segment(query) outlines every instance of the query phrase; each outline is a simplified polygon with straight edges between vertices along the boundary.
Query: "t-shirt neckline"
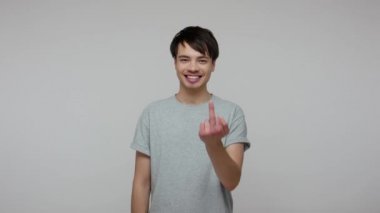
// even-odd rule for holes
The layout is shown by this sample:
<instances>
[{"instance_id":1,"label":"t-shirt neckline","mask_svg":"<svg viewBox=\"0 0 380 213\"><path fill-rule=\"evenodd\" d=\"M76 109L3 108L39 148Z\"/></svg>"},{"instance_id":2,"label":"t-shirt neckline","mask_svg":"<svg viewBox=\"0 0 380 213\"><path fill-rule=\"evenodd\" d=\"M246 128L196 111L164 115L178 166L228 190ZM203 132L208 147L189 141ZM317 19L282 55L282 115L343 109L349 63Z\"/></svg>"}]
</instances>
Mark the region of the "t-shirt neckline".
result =
<instances>
[{"instance_id":1,"label":"t-shirt neckline","mask_svg":"<svg viewBox=\"0 0 380 213\"><path fill-rule=\"evenodd\" d=\"M215 99L215 95L211 93L210 92L211 98L209 100L202 103L196 104L189 104L181 102L176 98L176 94L173 95L172 98L176 104L184 107L193 108L202 107L206 105L208 105L208 104L211 99L214 103Z\"/></svg>"}]
</instances>

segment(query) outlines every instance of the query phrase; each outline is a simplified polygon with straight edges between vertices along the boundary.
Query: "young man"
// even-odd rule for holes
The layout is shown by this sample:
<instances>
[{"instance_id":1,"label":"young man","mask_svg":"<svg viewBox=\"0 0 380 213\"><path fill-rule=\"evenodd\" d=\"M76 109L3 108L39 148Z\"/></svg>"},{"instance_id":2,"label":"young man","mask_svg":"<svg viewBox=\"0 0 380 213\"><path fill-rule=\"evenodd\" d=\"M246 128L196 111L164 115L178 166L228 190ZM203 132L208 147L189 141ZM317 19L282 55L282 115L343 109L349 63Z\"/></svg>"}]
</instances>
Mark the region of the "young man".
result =
<instances>
[{"instance_id":1,"label":"young man","mask_svg":"<svg viewBox=\"0 0 380 213\"><path fill-rule=\"evenodd\" d=\"M156 213L232 213L232 201L231 192L239 183L241 175L244 151L249 148L250 144L247 138L246 125L243 112L239 106L233 103L222 99L210 93L207 88L207 84L215 67L215 63L219 53L217 42L211 31L200 27L187 27L179 32L173 39L170 48L179 82L179 89L178 93L166 99L154 102L145 108L138 122L134 138L130 148L136 149L135 172L133 183L131 208L133 213L147 212Z\"/></svg>"}]
</instances>

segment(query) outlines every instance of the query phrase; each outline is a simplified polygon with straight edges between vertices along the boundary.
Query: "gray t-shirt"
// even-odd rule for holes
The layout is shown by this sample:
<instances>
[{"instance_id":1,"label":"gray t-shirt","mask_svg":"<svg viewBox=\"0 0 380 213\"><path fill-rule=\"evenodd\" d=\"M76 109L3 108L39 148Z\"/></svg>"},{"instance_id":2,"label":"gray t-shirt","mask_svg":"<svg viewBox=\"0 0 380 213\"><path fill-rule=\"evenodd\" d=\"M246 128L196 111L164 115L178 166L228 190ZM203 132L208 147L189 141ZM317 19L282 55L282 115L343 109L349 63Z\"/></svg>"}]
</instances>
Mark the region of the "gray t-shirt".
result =
<instances>
[{"instance_id":1,"label":"gray t-shirt","mask_svg":"<svg viewBox=\"0 0 380 213\"><path fill-rule=\"evenodd\" d=\"M181 103L173 96L166 99L154 102L149 105L144 110L138 122L131 148L150 156L151 164L151 192L150 213L231 213L233 204L232 200L231 193L223 187L215 173L204 144L200 139L198 135L200 123L209 117L208 103L196 105L189 105ZM231 132L221 140L225 147L231 144L236 143L244 143L245 150L249 148L250 144L247 138L247 132L245 119L242 109L237 105L213 95L212 97L215 107L215 111L217 115L223 117L227 122Z\"/></svg>"}]
</instances>

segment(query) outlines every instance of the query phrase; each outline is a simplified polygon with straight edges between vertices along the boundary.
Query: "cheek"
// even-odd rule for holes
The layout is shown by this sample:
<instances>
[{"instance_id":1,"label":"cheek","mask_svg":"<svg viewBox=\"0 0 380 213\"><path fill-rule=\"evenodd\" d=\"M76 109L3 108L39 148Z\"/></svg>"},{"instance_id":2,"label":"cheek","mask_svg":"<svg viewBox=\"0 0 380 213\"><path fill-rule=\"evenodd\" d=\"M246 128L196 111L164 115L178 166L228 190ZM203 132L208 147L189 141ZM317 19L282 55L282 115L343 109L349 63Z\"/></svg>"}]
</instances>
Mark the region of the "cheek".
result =
<instances>
[{"instance_id":1,"label":"cheek","mask_svg":"<svg viewBox=\"0 0 380 213\"><path fill-rule=\"evenodd\" d=\"M184 70L184 66L180 64L176 64L175 67L176 71L178 72L182 72Z\"/></svg>"},{"instance_id":2,"label":"cheek","mask_svg":"<svg viewBox=\"0 0 380 213\"><path fill-rule=\"evenodd\" d=\"M207 69L208 71L208 75L212 75L210 74L215 70L211 67L209 67Z\"/></svg>"}]
</instances>

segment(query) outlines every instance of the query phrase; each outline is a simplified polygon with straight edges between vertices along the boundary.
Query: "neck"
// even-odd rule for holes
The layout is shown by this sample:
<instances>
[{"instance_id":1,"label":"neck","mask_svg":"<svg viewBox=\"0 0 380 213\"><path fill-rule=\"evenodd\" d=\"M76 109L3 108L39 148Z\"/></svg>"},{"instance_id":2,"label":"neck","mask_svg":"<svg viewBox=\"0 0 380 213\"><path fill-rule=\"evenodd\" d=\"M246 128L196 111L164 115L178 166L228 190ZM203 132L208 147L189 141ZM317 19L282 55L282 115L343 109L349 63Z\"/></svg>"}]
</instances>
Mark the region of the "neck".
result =
<instances>
[{"instance_id":1,"label":"neck","mask_svg":"<svg viewBox=\"0 0 380 213\"><path fill-rule=\"evenodd\" d=\"M199 104L204 103L210 100L211 99L211 95L207 90L207 89L199 91L189 91L181 89L180 89L178 93L176 95L177 100L182 103L187 104Z\"/></svg>"}]
</instances>

